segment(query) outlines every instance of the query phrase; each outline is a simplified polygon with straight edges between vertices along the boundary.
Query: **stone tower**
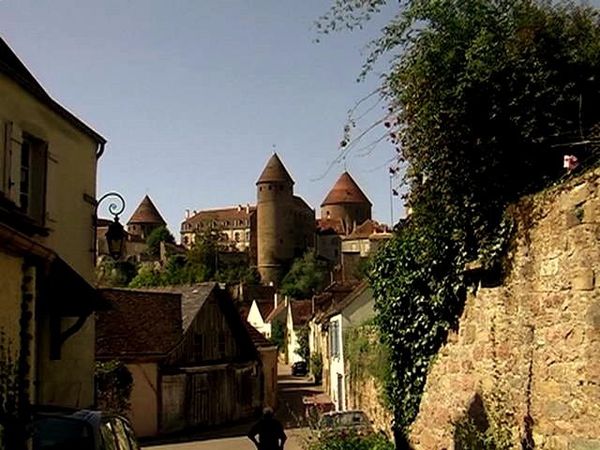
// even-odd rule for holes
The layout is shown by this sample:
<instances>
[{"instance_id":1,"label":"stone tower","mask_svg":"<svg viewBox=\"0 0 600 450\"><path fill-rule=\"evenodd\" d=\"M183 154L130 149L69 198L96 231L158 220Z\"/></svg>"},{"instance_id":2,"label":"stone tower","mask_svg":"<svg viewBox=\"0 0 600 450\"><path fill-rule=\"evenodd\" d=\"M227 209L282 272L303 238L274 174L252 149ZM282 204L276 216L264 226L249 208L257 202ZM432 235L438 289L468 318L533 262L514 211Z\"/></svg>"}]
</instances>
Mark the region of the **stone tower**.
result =
<instances>
[{"instance_id":1,"label":"stone tower","mask_svg":"<svg viewBox=\"0 0 600 450\"><path fill-rule=\"evenodd\" d=\"M277 285L281 279L283 272L294 257L293 218L294 201L293 196L293 188L294 182L278 156L274 153L267 163L257 182L257 263L262 282L266 284L272 282Z\"/></svg>"},{"instance_id":2,"label":"stone tower","mask_svg":"<svg viewBox=\"0 0 600 450\"><path fill-rule=\"evenodd\" d=\"M351 233L356 226L360 225L371 218L371 210L372 204L348 172L344 172L336 182L321 205L321 218L341 221L346 234Z\"/></svg>"},{"instance_id":3,"label":"stone tower","mask_svg":"<svg viewBox=\"0 0 600 450\"><path fill-rule=\"evenodd\" d=\"M127 224L127 232L131 235L133 235L145 240L153 230L161 226L167 226L165 221L154 204L147 194L132 215Z\"/></svg>"}]
</instances>

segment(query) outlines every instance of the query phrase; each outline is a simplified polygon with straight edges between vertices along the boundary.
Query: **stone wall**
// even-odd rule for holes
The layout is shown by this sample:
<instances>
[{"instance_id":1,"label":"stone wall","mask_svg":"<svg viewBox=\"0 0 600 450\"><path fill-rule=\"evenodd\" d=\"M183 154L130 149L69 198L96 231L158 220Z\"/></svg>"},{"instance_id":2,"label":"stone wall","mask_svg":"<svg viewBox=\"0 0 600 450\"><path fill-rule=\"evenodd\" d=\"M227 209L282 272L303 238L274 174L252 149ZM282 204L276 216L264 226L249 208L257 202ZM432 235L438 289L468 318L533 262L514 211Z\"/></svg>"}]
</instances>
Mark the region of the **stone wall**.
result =
<instances>
[{"instance_id":1,"label":"stone wall","mask_svg":"<svg viewBox=\"0 0 600 450\"><path fill-rule=\"evenodd\" d=\"M570 450L600 449L600 322L600 169L522 201L514 209L518 228L515 241L509 254L510 270L501 287L481 288L468 297L457 334L452 334L431 367L419 415L410 432L416 449L455 449L455 422L471 416L481 428L495 421L512 425L512 440L515 448L522 448L521 441L526 436L535 441L535 449Z\"/></svg>"}]
</instances>

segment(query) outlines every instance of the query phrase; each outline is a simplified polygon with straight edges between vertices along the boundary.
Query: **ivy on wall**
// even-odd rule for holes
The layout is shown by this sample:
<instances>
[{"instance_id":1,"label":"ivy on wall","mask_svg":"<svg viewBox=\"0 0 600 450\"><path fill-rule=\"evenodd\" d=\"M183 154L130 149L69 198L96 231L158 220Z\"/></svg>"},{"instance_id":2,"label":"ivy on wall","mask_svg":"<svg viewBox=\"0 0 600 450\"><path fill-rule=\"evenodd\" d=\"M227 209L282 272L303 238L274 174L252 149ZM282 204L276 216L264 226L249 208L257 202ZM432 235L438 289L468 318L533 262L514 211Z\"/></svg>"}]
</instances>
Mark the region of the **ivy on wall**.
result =
<instances>
[{"instance_id":1,"label":"ivy on wall","mask_svg":"<svg viewBox=\"0 0 600 450\"><path fill-rule=\"evenodd\" d=\"M344 330L344 337L343 341L345 362L347 369L350 392L354 397L355 401L359 401L360 397L363 393L362 386L368 378L372 378L381 392L380 399L385 407L390 408L388 401L388 397L384 395L383 390L389 379L390 375L389 352L387 348L381 341L379 337L379 332L373 321L369 321L356 327Z\"/></svg>"},{"instance_id":2,"label":"ivy on wall","mask_svg":"<svg viewBox=\"0 0 600 450\"><path fill-rule=\"evenodd\" d=\"M95 376L97 405L99 409L125 415L129 414L130 408L130 399L133 386L133 378L131 373L123 362L112 360L114 361L100 362L96 362Z\"/></svg>"}]
</instances>

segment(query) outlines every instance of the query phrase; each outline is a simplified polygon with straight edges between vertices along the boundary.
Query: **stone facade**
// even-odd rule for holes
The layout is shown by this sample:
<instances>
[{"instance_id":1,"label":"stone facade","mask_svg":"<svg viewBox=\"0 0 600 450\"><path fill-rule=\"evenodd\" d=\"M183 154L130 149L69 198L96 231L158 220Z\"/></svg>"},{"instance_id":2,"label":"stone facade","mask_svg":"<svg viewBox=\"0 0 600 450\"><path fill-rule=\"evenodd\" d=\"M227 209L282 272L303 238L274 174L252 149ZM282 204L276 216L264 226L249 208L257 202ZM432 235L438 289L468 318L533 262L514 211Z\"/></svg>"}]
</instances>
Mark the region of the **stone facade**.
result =
<instances>
[{"instance_id":1,"label":"stone facade","mask_svg":"<svg viewBox=\"0 0 600 450\"><path fill-rule=\"evenodd\" d=\"M454 423L471 414L480 397L478 416L496 417L511 424L514 446L522 449L520 442L527 435L534 440L536 449L567 450L600 449L600 357L600 218L600 170L596 170L555 188L522 200L515 208L518 228L509 258L511 269L502 286L490 288L483 287L468 297L457 333L453 333L431 367L419 414L411 430L411 437L416 449L454 449Z\"/></svg>"}]
</instances>

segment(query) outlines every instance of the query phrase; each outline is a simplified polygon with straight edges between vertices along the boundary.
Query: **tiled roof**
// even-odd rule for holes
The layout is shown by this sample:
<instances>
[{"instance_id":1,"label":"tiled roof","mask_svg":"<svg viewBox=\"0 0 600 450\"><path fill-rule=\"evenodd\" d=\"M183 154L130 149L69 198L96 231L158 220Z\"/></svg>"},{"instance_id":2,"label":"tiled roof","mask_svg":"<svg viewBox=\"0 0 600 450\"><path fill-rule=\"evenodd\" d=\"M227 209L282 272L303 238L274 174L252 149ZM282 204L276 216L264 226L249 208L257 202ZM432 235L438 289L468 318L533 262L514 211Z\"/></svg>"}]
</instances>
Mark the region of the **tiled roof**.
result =
<instances>
[{"instance_id":1,"label":"tiled roof","mask_svg":"<svg viewBox=\"0 0 600 450\"><path fill-rule=\"evenodd\" d=\"M244 324L253 343L256 348L274 347L276 345L268 339L254 327L244 319Z\"/></svg>"},{"instance_id":2,"label":"tiled roof","mask_svg":"<svg viewBox=\"0 0 600 450\"><path fill-rule=\"evenodd\" d=\"M294 182L289 173L276 153L274 153L268 161L256 184L262 183L273 182L289 182L293 184Z\"/></svg>"},{"instance_id":3,"label":"tiled roof","mask_svg":"<svg viewBox=\"0 0 600 450\"><path fill-rule=\"evenodd\" d=\"M336 182L326 197L321 206L338 204L355 203L372 205L369 200L348 172L344 172Z\"/></svg>"},{"instance_id":4,"label":"tiled roof","mask_svg":"<svg viewBox=\"0 0 600 450\"><path fill-rule=\"evenodd\" d=\"M293 323L295 327L304 325L309 321L313 314L313 305L312 300L308 299L309 300L290 300L290 305Z\"/></svg>"},{"instance_id":5,"label":"tiled roof","mask_svg":"<svg viewBox=\"0 0 600 450\"><path fill-rule=\"evenodd\" d=\"M281 301L276 308L274 308L265 320L266 322L270 322L275 318L285 311L286 311L287 307L284 301Z\"/></svg>"},{"instance_id":6,"label":"tiled roof","mask_svg":"<svg viewBox=\"0 0 600 450\"><path fill-rule=\"evenodd\" d=\"M368 239L372 234L377 233L386 233L389 231L387 225L381 224L371 219L368 219L360 225L356 227L354 231L344 238L349 240L354 239Z\"/></svg>"},{"instance_id":7,"label":"tiled roof","mask_svg":"<svg viewBox=\"0 0 600 450\"><path fill-rule=\"evenodd\" d=\"M187 330L198 313L217 285L217 282L207 282L190 285L157 287L148 289L154 292L158 292L176 294L181 296L181 305L182 327L183 331Z\"/></svg>"},{"instance_id":8,"label":"tiled roof","mask_svg":"<svg viewBox=\"0 0 600 450\"><path fill-rule=\"evenodd\" d=\"M345 234L345 229L343 221L340 219L327 219L321 218L316 221L317 230L319 234L336 234L341 235Z\"/></svg>"},{"instance_id":9,"label":"tiled roof","mask_svg":"<svg viewBox=\"0 0 600 450\"><path fill-rule=\"evenodd\" d=\"M327 311L325 311L321 318L322 319L328 318L339 313L368 290L370 291L369 285L367 281L363 281L349 294L343 299L337 303L332 303ZM372 296L372 293L369 294Z\"/></svg>"},{"instance_id":10,"label":"tiled roof","mask_svg":"<svg viewBox=\"0 0 600 450\"><path fill-rule=\"evenodd\" d=\"M329 309L342 302L356 287L361 282L355 281L347 281L343 283L335 282L331 284L319 294L314 297L315 305L315 313L314 315L317 321L321 321Z\"/></svg>"},{"instance_id":11,"label":"tiled roof","mask_svg":"<svg viewBox=\"0 0 600 450\"><path fill-rule=\"evenodd\" d=\"M97 142L102 144L106 143L106 139L100 135L79 119L69 111L53 99L49 95L26 67L8 45L2 37L0 37L0 73L4 73L41 102L57 114L77 128L90 136Z\"/></svg>"},{"instance_id":12,"label":"tiled roof","mask_svg":"<svg viewBox=\"0 0 600 450\"><path fill-rule=\"evenodd\" d=\"M210 221L221 221L228 220L232 221L237 220L247 220L256 210L256 206L250 205L247 213L246 206L227 207L225 208L202 210L197 212L185 220L182 224L182 230L183 228L183 224L193 224ZM245 229L246 225L243 226Z\"/></svg>"},{"instance_id":13,"label":"tiled roof","mask_svg":"<svg viewBox=\"0 0 600 450\"><path fill-rule=\"evenodd\" d=\"M264 321L267 318L274 309L274 302L273 300L263 299L259 299L255 300L260 313Z\"/></svg>"},{"instance_id":14,"label":"tiled roof","mask_svg":"<svg viewBox=\"0 0 600 450\"><path fill-rule=\"evenodd\" d=\"M153 292L142 290L120 289L101 289L100 294L110 305L110 309L98 312L96 318L96 353L98 357L161 357L166 355L176 344L182 336L181 295L164 292Z\"/></svg>"},{"instance_id":15,"label":"tiled roof","mask_svg":"<svg viewBox=\"0 0 600 450\"><path fill-rule=\"evenodd\" d=\"M157 224L166 225L166 223L162 217L158 210L147 194L141 202L129 220L127 224Z\"/></svg>"}]
</instances>

